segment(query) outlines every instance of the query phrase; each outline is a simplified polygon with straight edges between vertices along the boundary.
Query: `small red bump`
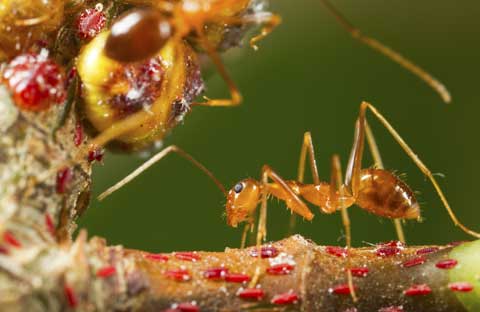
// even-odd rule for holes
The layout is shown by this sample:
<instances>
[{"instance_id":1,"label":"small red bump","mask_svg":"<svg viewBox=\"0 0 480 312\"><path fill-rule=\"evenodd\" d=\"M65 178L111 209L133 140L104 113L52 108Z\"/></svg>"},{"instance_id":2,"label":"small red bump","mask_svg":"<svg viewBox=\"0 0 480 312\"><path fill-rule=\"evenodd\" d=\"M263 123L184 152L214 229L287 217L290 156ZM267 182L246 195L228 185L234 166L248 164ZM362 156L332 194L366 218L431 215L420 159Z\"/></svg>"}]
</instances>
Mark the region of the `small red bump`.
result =
<instances>
[{"instance_id":1,"label":"small red bump","mask_svg":"<svg viewBox=\"0 0 480 312\"><path fill-rule=\"evenodd\" d=\"M4 254L4 255L8 254L8 249L4 246L0 245L0 254Z\"/></svg>"},{"instance_id":2,"label":"small red bump","mask_svg":"<svg viewBox=\"0 0 480 312\"><path fill-rule=\"evenodd\" d=\"M261 258L275 258L278 254L279 253L278 249L272 246L264 246L266 247L261 247ZM256 248L255 248L250 251L250 255L253 257L258 257L258 252Z\"/></svg>"},{"instance_id":3,"label":"small red bump","mask_svg":"<svg viewBox=\"0 0 480 312\"><path fill-rule=\"evenodd\" d=\"M79 122L77 122L75 126L74 139L74 143L76 147L80 146L82 143L84 139L84 136L82 124Z\"/></svg>"},{"instance_id":4,"label":"small red bump","mask_svg":"<svg viewBox=\"0 0 480 312\"><path fill-rule=\"evenodd\" d=\"M174 270L168 270L164 273L166 277L177 281L187 281L191 279L191 276L188 270L184 269L178 269Z\"/></svg>"},{"instance_id":5,"label":"small red bump","mask_svg":"<svg viewBox=\"0 0 480 312\"><path fill-rule=\"evenodd\" d=\"M144 258L147 259L154 261L166 262L170 259L169 258L168 256L164 254L160 254L146 253L145 255L144 253Z\"/></svg>"},{"instance_id":6,"label":"small red bump","mask_svg":"<svg viewBox=\"0 0 480 312\"><path fill-rule=\"evenodd\" d=\"M369 271L370 270L366 267L353 267L355 268L351 268L350 270L353 276L358 277L366 277L368 275Z\"/></svg>"},{"instance_id":7,"label":"small red bump","mask_svg":"<svg viewBox=\"0 0 480 312\"><path fill-rule=\"evenodd\" d=\"M425 247L427 248L423 248L416 251L417 256L418 255L422 255L436 252L440 249L437 247Z\"/></svg>"},{"instance_id":8,"label":"small red bump","mask_svg":"<svg viewBox=\"0 0 480 312\"><path fill-rule=\"evenodd\" d=\"M83 11L78 17L76 22L77 34L79 38L87 40L93 38L105 27L107 18L105 14L101 10L89 8Z\"/></svg>"},{"instance_id":9,"label":"small red bump","mask_svg":"<svg viewBox=\"0 0 480 312\"><path fill-rule=\"evenodd\" d=\"M326 248L325 246L325 251L330 254L339 257L346 257L347 255L347 249L345 248L334 246L327 246Z\"/></svg>"},{"instance_id":10,"label":"small red bump","mask_svg":"<svg viewBox=\"0 0 480 312\"><path fill-rule=\"evenodd\" d=\"M54 104L60 104L64 102L66 96L65 87L65 80L60 67L52 60L48 58L48 53L43 53L37 54L30 53L20 55L14 58L5 68L1 79L12 93L16 105L25 110L34 111L41 111L47 109Z\"/></svg>"},{"instance_id":11,"label":"small red bump","mask_svg":"<svg viewBox=\"0 0 480 312\"><path fill-rule=\"evenodd\" d=\"M179 303L173 310L173 311L184 312L198 312L200 311L199 307L195 304L191 303Z\"/></svg>"},{"instance_id":12,"label":"small red bump","mask_svg":"<svg viewBox=\"0 0 480 312\"><path fill-rule=\"evenodd\" d=\"M9 231L5 231L3 235L3 238L5 242L11 246L18 248L21 248L22 246L22 245L18 239L10 232Z\"/></svg>"},{"instance_id":13,"label":"small red bump","mask_svg":"<svg viewBox=\"0 0 480 312\"><path fill-rule=\"evenodd\" d=\"M102 278L106 278L112 276L116 273L116 268L113 266L106 266L102 268L101 268L96 272L96 276Z\"/></svg>"},{"instance_id":14,"label":"small red bump","mask_svg":"<svg viewBox=\"0 0 480 312\"><path fill-rule=\"evenodd\" d=\"M400 242L402 241L397 241L393 240L392 241L380 243L379 245L383 246L394 247L403 248L405 247L404 243Z\"/></svg>"},{"instance_id":15,"label":"small red bump","mask_svg":"<svg viewBox=\"0 0 480 312\"><path fill-rule=\"evenodd\" d=\"M66 298L68 305L72 308L76 308L78 304L78 300L76 295L72 287L68 285L65 285L64 288L64 294Z\"/></svg>"},{"instance_id":16,"label":"small red bump","mask_svg":"<svg viewBox=\"0 0 480 312\"><path fill-rule=\"evenodd\" d=\"M104 150L102 149L93 149L95 150L90 150L88 154L88 161L91 162L96 161L101 162L103 159L104 154Z\"/></svg>"},{"instance_id":17,"label":"small red bump","mask_svg":"<svg viewBox=\"0 0 480 312\"><path fill-rule=\"evenodd\" d=\"M380 312L402 312L404 311L403 306L390 306L388 307L381 308L377 311Z\"/></svg>"},{"instance_id":18,"label":"small red bump","mask_svg":"<svg viewBox=\"0 0 480 312\"><path fill-rule=\"evenodd\" d=\"M431 288L426 284L420 284L416 285L412 285L411 287L404 291L404 294L408 296L414 296L423 295L427 295L431 293Z\"/></svg>"},{"instance_id":19,"label":"small red bump","mask_svg":"<svg viewBox=\"0 0 480 312\"><path fill-rule=\"evenodd\" d=\"M469 292L473 290L474 288L474 286L468 282L456 282L448 284L448 286L452 291L465 292Z\"/></svg>"},{"instance_id":20,"label":"small red bump","mask_svg":"<svg viewBox=\"0 0 480 312\"><path fill-rule=\"evenodd\" d=\"M77 68L74 66L68 71L66 81L66 86L69 87L72 82L75 77L76 79L77 73L78 75Z\"/></svg>"},{"instance_id":21,"label":"small red bump","mask_svg":"<svg viewBox=\"0 0 480 312\"><path fill-rule=\"evenodd\" d=\"M282 305L292 304L297 303L299 299L298 295L292 292L288 292L282 294L276 295L271 299L271 303L273 304Z\"/></svg>"},{"instance_id":22,"label":"small red bump","mask_svg":"<svg viewBox=\"0 0 480 312\"><path fill-rule=\"evenodd\" d=\"M341 295L350 295L351 293L351 291L348 284L341 284L329 289L329 292Z\"/></svg>"},{"instance_id":23,"label":"small red bump","mask_svg":"<svg viewBox=\"0 0 480 312\"><path fill-rule=\"evenodd\" d=\"M59 171L58 171L56 179L56 192L59 194L63 194L67 191L68 185L72 179L72 172L70 168L65 168Z\"/></svg>"},{"instance_id":24,"label":"small red bump","mask_svg":"<svg viewBox=\"0 0 480 312\"><path fill-rule=\"evenodd\" d=\"M223 267L219 267L217 268L211 268L204 271L204 276L206 279L215 280L223 279L225 277L229 270L227 268Z\"/></svg>"},{"instance_id":25,"label":"small red bump","mask_svg":"<svg viewBox=\"0 0 480 312\"><path fill-rule=\"evenodd\" d=\"M389 257L394 256L400 254L402 249L398 247L384 246L382 247L378 247L376 250L376 255L380 257Z\"/></svg>"},{"instance_id":26,"label":"small red bump","mask_svg":"<svg viewBox=\"0 0 480 312\"><path fill-rule=\"evenodd\" d=\"M201 259L201 257L198 253L194 252L176 252L175 255L176 258L180 260L186 261L195 262Z\"/></svg>"},{"instance_id":27,"label":"small red bump","mask_svg":"<svg viewBox=\"0 0 480 312\"><path fill-rule=\"evenodd\" d=\"M458 261L454 259L445 259L447 260L442 260L436 263L436 267L440 269L451 269L455 267L458 263Z\"/></svg>"},{"instance_id":28,"label":"small red bump","mask_svg":"<svg viewBox=\"0 0 480 312\"><path fill-rule=\"evenodd\" d=\"M407 268L415 266L420 265L426 262L427 259L425 257L421 256L418 257L414 258L413 258L402 263L401 266Z\"/></svg>"},{"instance_id":29,"label":"small red bump","mask_svg":"<svg viewBox=\"0 0 480 312\"><path fill-rule=\"evenodd\" d=\"M237 292L237 296L243 299L252 299L261 300L265 295L264 291L262 289L258 288L245 288L247 289L242 289Z\"/></svg>"},{"instance_id":30,"label":"small red bump","mask_svg":"<svg viewBox=\"0 0 480 312\"><path fill-rule=\"evenodd\" d=\"M225 281L235 283L242 283L250 281L251 277L245 274L233 273L226 273L224 279L225 277Z\"/></svg>"},{"instance_id":31,"label":"small red bump","mask_svg":"<svg viewBox=\"0 0 480 312\"><path fill-rule=\"evenodd\" d=\"M52 236L55 236L55 226L52 218L51 216L48 212L46 213L45 214L45 224L48 231Z\"/></svg>"},{"instance_id":32,"label":"small red bump","mask_svg":"<svg viewBox=\"0 0 480 312\"><path fill-rule=\"evenodd\" d=\"M266 270L268 274L275 275L285 275L290 274L293 269L294 271L295 266L287 263L280 263L282 264L278 264L271 266Z\"/></svg>"}]
</instances>

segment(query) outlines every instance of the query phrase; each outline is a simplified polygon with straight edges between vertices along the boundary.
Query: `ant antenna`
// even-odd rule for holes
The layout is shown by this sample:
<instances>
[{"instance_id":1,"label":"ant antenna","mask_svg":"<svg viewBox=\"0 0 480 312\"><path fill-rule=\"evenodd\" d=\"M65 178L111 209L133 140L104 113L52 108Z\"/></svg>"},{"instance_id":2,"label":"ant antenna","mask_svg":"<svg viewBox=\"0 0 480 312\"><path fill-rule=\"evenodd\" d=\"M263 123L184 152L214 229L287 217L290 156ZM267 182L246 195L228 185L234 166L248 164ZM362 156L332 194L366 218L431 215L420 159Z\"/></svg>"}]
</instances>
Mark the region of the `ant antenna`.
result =
<instances>
[{"instance_id":1,"label":"ant antenna","mask_svg":"<svg viewBox=\"0 0 480 312\"><path fill-rule=\"evenodd\" d=\"M368 46L374 50L387 57L415 75L430 86L433 90L437 92L445 103L451 103L451 96L448 90L443 83L442 83L420 67L399 53L375 39L371 37L362 34L360 30L347 20L333 5L329 0L320 0L321 2L327 9L337 20L353 38Z\"/></svg>"},{"instance_id":2,"label":"ant antenna","mask_svg":"<svg viewBox=\"0 0 480 312\"><path fill-rule=\"evenodd\" d=\"M159 152L144 163L131 173L111 187L98 196L98 200L101 201L116 191L124 186L145 171L167 155L172 152L176 152L181 156L192 163L207 175L216 185L225 196L227 196L227 192L223 185L219 181L206 167L196 160L189 154L178 147L174 145L171 145Z\"/></svg>"}]
</instances>

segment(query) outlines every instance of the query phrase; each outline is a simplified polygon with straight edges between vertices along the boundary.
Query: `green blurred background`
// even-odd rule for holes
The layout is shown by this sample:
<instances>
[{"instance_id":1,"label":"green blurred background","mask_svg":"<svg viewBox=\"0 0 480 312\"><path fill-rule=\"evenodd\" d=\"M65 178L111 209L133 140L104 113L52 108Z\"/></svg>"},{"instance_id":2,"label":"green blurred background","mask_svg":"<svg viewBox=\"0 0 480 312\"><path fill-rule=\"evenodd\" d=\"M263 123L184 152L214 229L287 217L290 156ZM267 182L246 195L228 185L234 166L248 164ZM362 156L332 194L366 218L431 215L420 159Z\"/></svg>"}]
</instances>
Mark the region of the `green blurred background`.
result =
<instances>
[{"instance_id":1,"label":"green blurred background","mask_svg":"<svg viewBox=\"0 0 480 312\"><path fill-rule=\"evenodd\" d=\"M377 53L351 39L319 2L314 0L271 0L271 10L282 15L284 23L261 44L258 53L245 48L230 52L226 59L228 68L244 95L244 104L237 108L196 108L166 140L165 145L176 144L192 154L214 172L221 181L229 188L239 180L249 176L258 178L262 164L269 164L286 178L295 178L303 132L312 131L321 177L328 180L330 173L329 163L332 153L339 153L345 168L352 141L354 123L361 100L371 101L392 123L433 172L443 173L446 178L439 180L456 213L468 226L480 230L477 190L480 170L477 159L480 104L478 73L480 69L479 17L480 1L393 0L389 1L372 0L368 1L334 0L335 5L356 25L369 34L406 55L432 73L447 85L454 97L451 105L444 104L436 93L411 74ZM178 156L172 155L103 202L94 201L79 223L93 235L105 236L110 243L154 251L189 250L222 250L227 246L238 247L241 230L228 227L223 216L225 200L220 192L200 171ZM470 238L453 225L430 184L385 131L372 117L371 122L387 168L407 175L407 182L419 193L424 223L408 222L405 227L408 242L414 244L443 243ZM395 233L391 221L371 215L354 206L350 208L354 246L394 239ZM299 220L297 232L321 244L344 244L340 214L322 215L317 208L311 207L316 216L311 223ZM142 158L130 155L107 155L104 166L95 167L94 196L98 194L142 163ZM271 199L269 203L268 222L268 240L281 239L286 235L289 213L283 204ZM226 88L217 75L211 75L206 94L211 97L226 94ZM370 157L365 157L364 166L370 166Z\"/></svg>"}]
</instances>

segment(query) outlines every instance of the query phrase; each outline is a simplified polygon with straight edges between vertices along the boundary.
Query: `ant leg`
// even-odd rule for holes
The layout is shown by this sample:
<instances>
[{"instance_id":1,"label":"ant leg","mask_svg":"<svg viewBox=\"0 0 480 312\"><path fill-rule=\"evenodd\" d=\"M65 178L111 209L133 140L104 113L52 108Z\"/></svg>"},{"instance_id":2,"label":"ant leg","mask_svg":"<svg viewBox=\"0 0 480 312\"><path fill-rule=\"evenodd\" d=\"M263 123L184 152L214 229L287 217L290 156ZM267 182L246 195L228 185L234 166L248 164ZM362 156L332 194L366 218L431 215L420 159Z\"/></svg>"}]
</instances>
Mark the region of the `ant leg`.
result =
<instances>
[{"instance_id":1,"label":"ant leg","mask_svg":"<svg viewBox=\"0 0 480 312\"><path fill-rule=\"evenodd\" d=\"M245 224L242 234L241 241L240 249L244 249L246 244L246 240L248 232L250 229L252 225L251 223L246 223L248 224Z\"/></svg>"},{"instance_id":2,"label":"ant leg","mask_svg":"<svg viewBox=\"0 0 480 312\"><path fill-rule=\"evenodd\" d=\"M458 220L439 185L432 173L401 137L398 133L385 118L384 116L380 114L374 106L367 102L363 102L360 107L360 112L357 124L362 125L359 132L364 132L365 126L365 118L366 110L369 109L393 137L395 141L396 141L422 172L430 181L434 187L448 213L454 224L459 227L465 232L475 237L480 238L480 233L474 231L465 226ZM362 137L361 133L358 137ZM361 154L359 158L361 162Z\"/></svg>"},{"instance_id":3,"label":"ant leg","mask_svg":"<svg viewBox=\"0 0 480 312\"><path fill-rule=\"evenodd\" d=\"M223 194L228 195L224 187L215 177L208 169L195 159L189 154L178 147L174 145L170 145L156 154L127 176L108 189L98 196L98 200L102 200L116 191L131 181L150 167L169 154L169 153L174 152L178 154L184 158L189 161L206 174L217 186L221 190Z\"/></svg>"},{"instance_id":4,"label":"ant leg","mask_svg":"<svg viewBox=\"0 0 480 312\"><path fill-rule=\"evenodd\" d=\"M213 62L216 67L222 78L226 83L229 89L231 95L231 99L207 99L207 102L193 103L190 105L213 106L236 106L240 104L242 100L242 97L236 85L233 80L228 73L223 63L219 54L215 49L209 42L204 33L202 29L196 29L197 34L200 40L200 44L202 45L206 52Z\"/></svg>"},{"instance_id":5,"label":"ant leg","mask_svg":"<svg viewBox=\"0 0 480 312\"><path fill-rule=\"evenodd\" d=\"M303 143L301 149L298 167L298 172L297 179L300 183L304 183L305 165L307 156L307 152L308 152L310 163L311 172L314 184L320 184L320 180L317 167L314 150L311 134L309 131L304 133ZM296 217L293 213L290 218L288 234L292 234L296 223Z\"/></svg>"},{"instance_id":6,"label":"ant leg","mask_svg":"<svg viewBox=\"0 0 480 312\"><path fill-rule=\"evenodd\" d=\"M380 169L384 169L384 167L380 153L375 138L367 121L365 124L366 136L369 147L371 153L375 163L375 167ZM403 229L401 222L401 219L395 218L393 221L399 242L406 243L405 235Z\"/></svg>"},{"instance_id":7,"label":"ant leg","mask_svg":"<svg viewBox=\"0 0 480 312\"><path fill-rule=\"evenodd\" d=\"M250 17L245 17L244 20L248 22L251 19L255 23L259 24L263 24L260 34L257 35L251 38L249 44L254 50L258 50L257 42L261 41L266 37L280 24L282 20L280 16L275 14L257 14Z\"/></svg>"},{"instance_id":8,"label":"ant leg","mask_svg":"<svg viewBox=\"0 0 480 312\"><path fill-rule=\"evenodd\" d=\"M353 279L351 271L351 263L349 254L351 247L351 225L350 220L347 209L343 202L344 198L344 188L342 184L342 177L340 159L336 154L332 156L331 164L332 170L331 174L330 191L330 197L333 202L333 207L339 207L341 211L342 221L344 226L346 238L347 252L347 279L350 292L353 301L356 302L358 299L356 295L355 290L353 284Z\"/></svg>"},{"instance_id":9,"label":"ant leg","mask_svg":"<svg viewBox=\"0 0 480 312\"><path fill-rule=\"evenodd\" d=\"M329 0L320 0L321 2L327 9L337 20L352 37L362 43L383 55L415 75L430 86L435 91L439 94L443 101L447 103L451 102L451 96L448 90L442 83L420 67L402 55L375 39L362 34L360 30L354 26L333 6Z\"/></svg>"},{"instance_id":10,"label":"ant leg","mask_svg":"<svg viewBox=\"0 0 480 312\"><path fill-rule=\"evenodd\" d=\"M258 222L256 247L258 256L258 263L254 275L248 287L252 288L256 285L261 274L261 245L263 241L265 241L267 232L266 228L267 212L267 198L269 193L280 198L286 202L288 208L292 210L292 211L301 215L308 220L312 219L313 215L307 206L295 193L287 184L284 179L279 176L270 166L264 165L261 172L262 180L262 192L261 205ZM275 185L274 187L279 187L280 190L275 191L276 194L272 194L270 187L268 183L269 179L273 181Z\"/></svg>"}]
</instances>

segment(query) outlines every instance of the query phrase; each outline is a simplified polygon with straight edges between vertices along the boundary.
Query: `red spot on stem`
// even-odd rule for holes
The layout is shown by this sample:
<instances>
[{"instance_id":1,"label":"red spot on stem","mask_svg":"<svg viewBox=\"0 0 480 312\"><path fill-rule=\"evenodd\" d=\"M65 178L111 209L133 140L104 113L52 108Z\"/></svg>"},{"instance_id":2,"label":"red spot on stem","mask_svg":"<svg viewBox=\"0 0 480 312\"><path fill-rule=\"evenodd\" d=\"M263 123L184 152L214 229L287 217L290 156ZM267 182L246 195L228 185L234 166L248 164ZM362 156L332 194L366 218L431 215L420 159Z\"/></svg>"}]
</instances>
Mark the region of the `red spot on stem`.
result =
<instances>
[{"instance_id":1,"label":"red spot on stem","mask_svg":"<svg viewBox=\"0 0 480 312\"><path fill-rule=\"evenodd\" d=\"M97 149L90 150L88 154L88 161L91 162L96 161L101 162L103 159L104 154L104 150L102 149L97 148Z\"/></svg>"},{"instance_id":2,"label":"red spot on stem","mask_svg":"<svg viewBox=\"0 0 480 312\"><path fill-rule=\"evenodd\" d=\"M401 266L407 268L415 266L420 265L426 262L427 259L425 257L421 256L418 257L414 258L413 258L404 262L400 265L403 265Z\"/></svg>"},{"instance_id":3,"label":"red spot on stem","mask_svg":"<svg viewBox=\"0 0 480 312\"><path fill-rule=\"evenodd\" d=\"M417 285L412 285L411 287L404 291L404 294L408 296L412 296L427 295L431 293L431 288L426 284L419 284Z\"/></svg>"},{"instance_id":4,"label":"red spot on stem","mask_svg":"<svg viewBox=\"0 0 480 312\"><path fill-rule=\"evenodd\" d=\"M448 286L452 291L463 292L469 292L473 290L474 288L474 286L468 282L456 282L448 284Z\"/></svg>"},{"instance_id":5,"label":"red spot on stem","mask_svg":"<svg viewBox=\"0 0 480 312\"><path fill-rule=\"evenodd\" d=\"M45 224L48 231L52 236L55 236L55 226L53 220L51 216L47 211L45 214Z\"/></svg>"},{"instance_id":6,"label":"red spot on stem","mask_svg":"<svg viewBox=\"0 0 480 312\"><path fill-rule=\"evenodd\" d=\"M102 278L106 278L112 276L116 273L116 268L113 266L106 266L102 268L101 268L96 272L96 276Z\"/></svg>"},{"instance_id":7,"label":"red spot on stem","mask_svg":"<svg viewBox=\"0 0 480 312\"><path fill-rule=\"evenodd\" d=\"M403 306L390 306L388 307L381 308L377 311L380 312L402 312L404 311Z\"/></svg>"},{"instance_id":8,"label":"red spot on stem","mask_svg":"<svg viewBox=\"0 0 480 312\"><path fill-rule=\"evenodd\" d=\"M78 300L76 295L72 287L68 285L65 285L64 288L64 294L67 301L69 307L74 308L76 308L78 304Z\"/></svg>"},{"instance_id":9,"label":"red spot on stem","mask_svg":"<svg viewBox=\"0 0 480 312\"><path fill-rule=\"evenodd\" d=\"M0 245L0 254L4 254L4 255L8 254L8 249L4 246Z\"/></svg>"},{"instance_id":10,"label":"red spot on stem","mask_svg":"<svg viewBox=\"0 0 480 312\"><path fill-rule=\"evenodd\" d=\"M243 299L250 299L261 300L265 295L264 291L262 289L258 288L247 288L245 289L241 289L237 292L237 296Z\"/></svg>"},{"instance_id":11,"label":"red spot on stem","mask_svg":"<svg viewBox=\"0 0 480 312\"><path fill-rule=\"evenodd\" d=\"M192 303L179 303L181 304L177 304L175 308L167 310L169 312L199 312L200 310L198 306L196 304Z\"/></svg>"},{"instance_id":12,"label":"red spot on stem","mask_svg":"<svg viewBox=\"0 0 480 312\"><path fill-rule=\"evenodd\" d=\"M436 267L440 269L451 269L455 267L458 263L458 261L454 259L444 259L446 260L442 260L436 263Z\"/></svg>"},{"instance_id":13,"label":"red spot on stem","mask_svg":"<svg viewBox=\"0 0 480 312\"><path fill-rule=\"evenodd\" d=\"M353 276L358 277L366 277L368 275L369 271L370 270L366 267L353 267L355 268L351 268L350 270Z\"/></svg>"},{"instance_id":14,"label":"red spot on stem","mask_svg":"<svg viewBox=\"0 0 480 312\"><path fill-rule=\"evenodd\" d=\"M217 268L210 268L205 271L204 272L204 276L206 279L215 280L223 279L229 271L227 268L223 267L219 267Z\"/></svg>"},{"instance_id":15,"label":"red spot on stem","mask_svg":"<svg viewBox=\"0 0 480 312\"><path fill-rule=\"evenodd\" d=\"M164 254L160 254L146 253L145 255L144 253L144 258L147 259L154 261L165 262L166 262L170 259L169 258L168 256Z\"/></svg>"},{"instance_id":16,"label":"red spot on stem","mask_svg":"<svg viewBox=\"0 0 480 312\"><path fill-rule=\"evenodd\" d=\"M73 176L71 169L67 167L59 171L58 171L56 179L56 192L59 194L63 194L67 191L68 185L71 181Z\"/></svg>"},{"instance_id":17,"label":"red spot on stem","mask_svg":"<svg viewBox=\"0 0 480 312\"><path fill-rule=\"evenodd\" d=\"M226 273L224 279L225 277L225 281L235 283L242 283L250 281L251 277L245 274L233 273Z\"/></svg>"},{"instance_id":18,"label":"red spot on stem","mask_svg":"<svg viewBox=\"0 0 480 312\"><path fill-rule=\"evenodd\" d=\"M77 122L75 126L74 139L74 143L76 147L80 146L82 143L84 139L84 136L82 124L79 122Z\"/></svg>"},{"instance_id":19,"label":"red spot on stem","mask_svg":"<svg viewBox=\"0 0 480 312\"><path fill-rule=\"evenodd\" d=\"M339 257L346 257L347 255L347 249L345 248L334 246L327 246L326 248L325 246L325 251L330 254Z\"/></svg>"},{"instance_id":20,"label":"red spot on stem","mask_svg":"<svg viewBox=\"0 0 480 312\"><path fill-rule=\"evenodd\" d=\"M261 247L261 258L275 258L278 254L279 253L278 249L272 246L264 246L266 247ZM257 248L254 248L250 251L250 255L253 257L258 257L258 252Z\"/></svg>"},{"instance_id":21,"label":"red spot on stem","mask_svg":"<svg viewBox=\"0 0 480 312\"><path fill-rule=\"evenodd\" d=\"M380 257L389 257L394 256L400 254L402 249L398 247L385 246L381 246L376 249L376 255Z\"/></svg>"},{"instance_id":22,"label":"red spot on stem","mask_svg":"<svg viewBox=\"0 0 480 312\"><path fill-rule=\"evenodd\" d=\"M168 270L164 273L166 277L177 281L187 281L191 279L191 276L188 270L184 269L177 269L173 270Z\"/></svg>"},{"instance_id":23,"label":"red spot on stem","mask_svg":"<svg viewBox=\"0 0 480 312\"><path fill-rule=\"evenodd\" d=\"M333 286L335 287L329 289L329 292L341 295L350 295L351 293L351 291L348 284L339 284L341 285Z\"/></svg>"},{"instance_id":24,"label":"red spot on stem","mask_svg":"<svg viewBox=\"0 0 480 312\"><path fill-rule=\"evenodd\" d=\"M201 256L196 252L176 252L175 255L176 258L180 260L186 261L195 262L201 259Z\"/></svg>"},{"instance_id":25,"label":"red spot on stem","mask_svg":"<svg viewBox=\"0 0 480 312\"><path fill-rule=\"evenodd\" d=\"M428 247L417 250L416 253L418 255L423 255L436 252L439 251L440 248L436 247Z\"/></svg>"},{"instance_id":26,"label":"red spot on stem","mask_svg":"<svg viewBox=\"0 0 480 312\"><path fill-rule=\"evenodd\" d=\"M9 245L17 248L21 248L22 246L21 242L9 231L5 231L3 235L3 238L5 242Z\"/></svg>"},{"instance_id":27,"label":"red spot on stem","mask_svg":"<svg viewBox=\"0 0 480 312\"><path fill-rule=\"evenodd\" d=\"M287 263L281 263L279 264L278 264L271 266L266 270L268 274L275 275L286 275L290 273L291 273L292 270L294 270L295 266Z\"/></svg>"},{"instance_id":28,"label":"red spot on stem","mask_svg":"<svg viewBox=\"0 0 480 312\"><path fill-rule=\"evenodd\" d=\"M293 292L289 292L285 293L276 295L271 299L271 303L273 304L282 305L292 304L297 303L299 299L298 295Z\"/></svg>"}]
</instances>

